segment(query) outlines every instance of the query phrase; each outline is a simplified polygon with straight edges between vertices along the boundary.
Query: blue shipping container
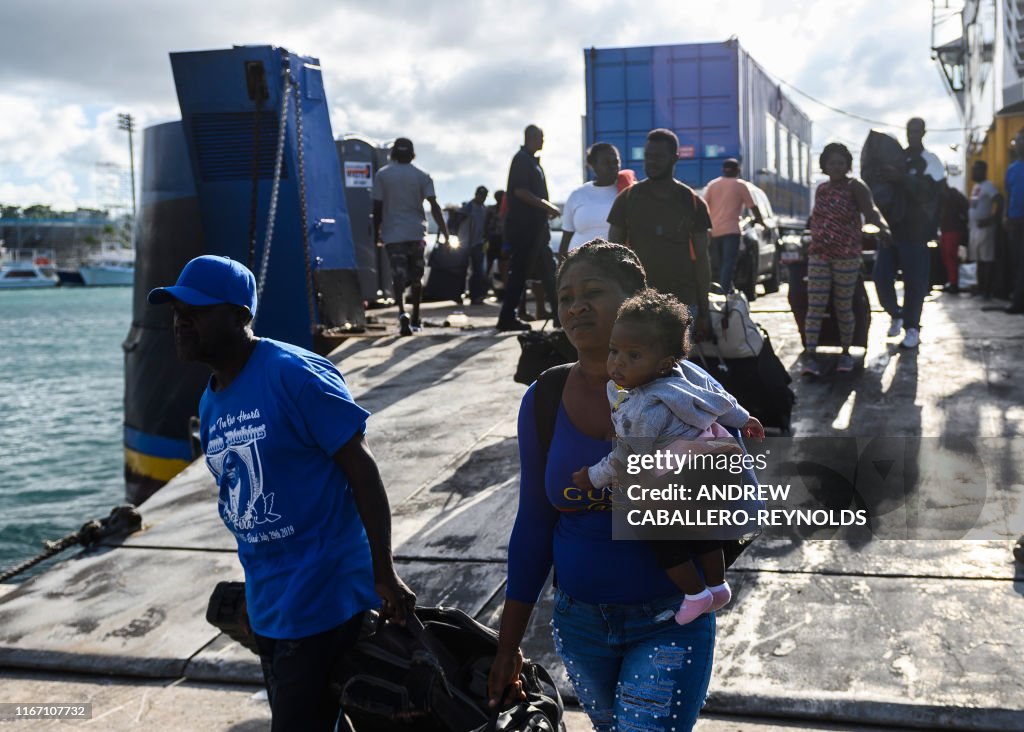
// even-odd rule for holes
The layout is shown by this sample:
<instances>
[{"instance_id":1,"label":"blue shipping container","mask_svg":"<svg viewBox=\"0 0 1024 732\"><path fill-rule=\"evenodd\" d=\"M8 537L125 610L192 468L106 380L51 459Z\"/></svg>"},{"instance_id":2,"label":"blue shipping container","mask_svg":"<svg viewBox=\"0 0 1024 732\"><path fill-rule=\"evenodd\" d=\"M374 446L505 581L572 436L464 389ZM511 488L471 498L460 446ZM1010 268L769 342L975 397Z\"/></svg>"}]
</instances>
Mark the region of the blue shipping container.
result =
<instances>
[{"instance_id":1,"label":"blue shipping container","mask_svg":"<svg viewBox=\"0 0 1024 732\"><path fill-rule=\"evenodd\" d=\"M722 43L687 44L630 48L589 49L585 51L587 106L585 145L609 141L620 150L624 168L630 168L643 178L643 146L649 130L662 127L673 130L681 140L675 177L698 189L720 175L722 159L734 157L741 161L742 177L764 189L778 214L806 216L809 211L811 163L810 159L811 121L733 39Z\"/></svg>"}]
</instances>

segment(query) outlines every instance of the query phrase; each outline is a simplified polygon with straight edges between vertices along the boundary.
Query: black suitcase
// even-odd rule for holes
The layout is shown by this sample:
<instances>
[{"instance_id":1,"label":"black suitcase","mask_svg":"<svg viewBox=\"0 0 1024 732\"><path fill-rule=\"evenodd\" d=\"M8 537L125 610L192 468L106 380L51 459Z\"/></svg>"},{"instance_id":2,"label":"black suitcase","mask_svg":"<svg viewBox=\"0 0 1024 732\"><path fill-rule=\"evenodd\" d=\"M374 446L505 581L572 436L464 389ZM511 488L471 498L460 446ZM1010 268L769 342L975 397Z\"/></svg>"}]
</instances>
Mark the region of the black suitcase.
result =
<instances>
[{"instance_id":1,"label":"black suitcase","mask_svg":"<svg viewBox=\"0 0 1024 732\"><path fill-rule=\"evenodd\" d=\"M424 288L422 300L426 302L451 301L461 304L464 290L465 272L454 272L450 270L432 268L429 273Z\"/></svg>"},{"instance_id":2,"label":"black suitcase","mask_svg":"<svg viewBox=\"0 0 1024 732\"><path fill-rule=\"evenodd\" d=\"M805 323L808 305L807 280L807 263L790 265L789 276L788 301L798 327L803 345L806 346ZM859 277L854 292L853 306L855 318L855 325L853 341L851 345L866 348L871 319L870 305L865 288L863 277ZM830 297L827 316L823 321L819 338L819 346L840 346L839 329Z\"/></svg>"},{"instance_id":3,"label":"black suitcase","mask_svg":"<svg viewBox=\"0 0 1024 732\"><path fill-rule=\"evenodd\" d=\"M763 333L764 344L758 356L748 358L720 359L700 356L696 349L690 360L701 366L731 394L745 408L766 427L776 428L788 433L791 423L791 416L796 397L789 385L793 380L775 353L767 333Z\"/></svg>"},{"instance_id":4,"label":"black suitcase","mask_svg":"<svg viewBox=\"0 0 1024 732\"><path fill-rule=\"evenodd\" d=\"M465 288L469 259L468 249L462 246L454 247L438 242L431 251L428 260L429 270L423 292L423 302L448 301L461 303Z\"/></svg>"}]
</instances>

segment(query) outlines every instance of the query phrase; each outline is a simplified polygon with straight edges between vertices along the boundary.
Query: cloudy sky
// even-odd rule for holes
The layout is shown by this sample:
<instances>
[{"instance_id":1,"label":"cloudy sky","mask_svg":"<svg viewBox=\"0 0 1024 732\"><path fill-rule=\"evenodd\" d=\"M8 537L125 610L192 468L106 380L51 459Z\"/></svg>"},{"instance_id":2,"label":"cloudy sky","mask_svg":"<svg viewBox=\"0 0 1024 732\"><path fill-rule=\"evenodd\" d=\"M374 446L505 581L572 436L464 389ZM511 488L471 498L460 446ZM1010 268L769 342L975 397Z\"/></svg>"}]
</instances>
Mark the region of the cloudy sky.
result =
<instances>
[{"instance_id":1,"label":"cloudy sky","mask_svg":"<svg viewBox=\"0 0 1024 732\"><path fill-rule=\"evenodd\" d=\"M408 135L417 143L417 163L433 175L441 203L466 200L477 184L503 188L510 156L518 149L524 125L533 122L546 129L543 159L553 199L562 200L580 181L581 116L585 107L583 48L721 41L733 35L768 72L834 107L901 126L911 114L926 117L931 131L925 143L950 163L960 158L948 145L962 141L961 133L937 131L960 123L930 55L931 3L927 0L894 3L887 0L716 0L457 1L425 0L308 0L301 2L251 0L1 0L0 5L0 203L10 205L49 204L59 208L102 205L117 197L104 170L112 163L128 166L126 133L117 130L117 113L131 112L140 127L180 118L167 54L174 51L226 48L236 44L272 44L321 59L334 134L357 132L379 140ZM814 151L831 140L842 140L857 151L870 125L842 116L787 90L814 122ZM142 159L138 134L135 160Z\"/></svg>"}]
</instances>

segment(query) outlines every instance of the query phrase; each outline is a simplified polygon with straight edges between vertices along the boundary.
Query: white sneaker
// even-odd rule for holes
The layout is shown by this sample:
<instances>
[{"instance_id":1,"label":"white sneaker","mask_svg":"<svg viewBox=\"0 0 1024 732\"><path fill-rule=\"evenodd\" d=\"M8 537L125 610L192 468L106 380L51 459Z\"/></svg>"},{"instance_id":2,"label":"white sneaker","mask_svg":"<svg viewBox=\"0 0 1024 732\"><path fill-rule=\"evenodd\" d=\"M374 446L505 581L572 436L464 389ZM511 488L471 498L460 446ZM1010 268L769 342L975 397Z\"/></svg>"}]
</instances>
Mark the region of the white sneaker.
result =
<instances>
[{"instance_id":1,"label":"white sneaker","mask_svg":"<svg viewBox=\"0 0 1024 732\"><path fill-rule=\"evenodd\" d=\"M887 332L887 337L897 337L901 334L903 327L903 322L902 318L893 318L890 327Z\"/></svg>"},{"instance_id":2,"label":"white sneaker","mask_svg":"<svg viewBox=\"0 0 1024 732\"><path fill-rule=\"evenodd\" d=\"M910 349L917 348L920 342L919 331L917 328L907 328L906 335L900 345L901 347Z\"/></svg>"}]
</instances>

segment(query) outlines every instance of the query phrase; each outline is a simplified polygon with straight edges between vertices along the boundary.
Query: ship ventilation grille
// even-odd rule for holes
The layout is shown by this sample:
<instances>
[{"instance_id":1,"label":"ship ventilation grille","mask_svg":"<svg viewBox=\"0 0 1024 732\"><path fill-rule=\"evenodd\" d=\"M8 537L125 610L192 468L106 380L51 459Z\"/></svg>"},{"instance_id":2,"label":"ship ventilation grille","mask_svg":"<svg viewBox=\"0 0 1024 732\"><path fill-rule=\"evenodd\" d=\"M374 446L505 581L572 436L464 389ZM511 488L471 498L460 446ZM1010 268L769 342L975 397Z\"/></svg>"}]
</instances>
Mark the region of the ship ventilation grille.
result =
<instances>
[{"instance_id":1,"label":"ship ventilation grille","mask_svg":"<svg viewBox=\"0 0 1024 732\"><path fill-rule=\"evenodd\" d=\"M204 182L251 179L253 167L254 137L254 112L235 113L198 113L191 116L191 127L197 153L200 179ZM271 111L260 112L259 178L272 179L278 136L278 115ZM287 166L282 166L282 178L287 178Z\"/></svg>"}]
</instances>

